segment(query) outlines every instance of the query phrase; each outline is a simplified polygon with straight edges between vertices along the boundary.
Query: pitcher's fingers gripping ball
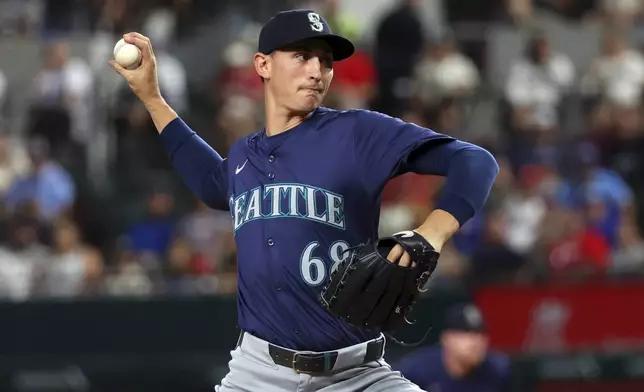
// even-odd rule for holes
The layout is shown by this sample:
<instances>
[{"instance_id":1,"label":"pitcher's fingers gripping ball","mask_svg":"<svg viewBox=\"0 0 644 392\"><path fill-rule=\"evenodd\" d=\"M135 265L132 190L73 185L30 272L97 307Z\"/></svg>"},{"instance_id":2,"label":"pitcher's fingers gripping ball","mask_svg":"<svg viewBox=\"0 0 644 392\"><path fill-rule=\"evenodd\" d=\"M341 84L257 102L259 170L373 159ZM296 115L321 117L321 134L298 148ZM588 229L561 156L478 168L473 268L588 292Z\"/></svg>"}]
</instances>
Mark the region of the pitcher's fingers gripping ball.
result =
<instances>
[{"instance_id":1,"label":"pitcher's fingers gripping ball","mask_svg":"<svg viewBox=\"0 0 644 392\"><path fill-rule=\"evenodd\" d=\"M123 38L118 41L114 47L113 52L114 60L122 67L126 69L131 70L138 68L141 64L142 58L142 53L139 48L132 44L126 42L124 38Z\"/></svg>"},{"instance_id":2,"label":"pitcher's fingers gripping ball","mask_svg":"<svg viewBox=\"0 0 644 392\"><path fill-rule=\"evenodd\" d=\"M157 102L162 100L158 80L156 66L156 59L153 52L151 43L149 38L139 33L133 32L124 35L122 40L119 40L115 46L114 50L116 58L108 63L128 82L131 89L138 98L145 104Z\"/></svg>"}]
</instances>

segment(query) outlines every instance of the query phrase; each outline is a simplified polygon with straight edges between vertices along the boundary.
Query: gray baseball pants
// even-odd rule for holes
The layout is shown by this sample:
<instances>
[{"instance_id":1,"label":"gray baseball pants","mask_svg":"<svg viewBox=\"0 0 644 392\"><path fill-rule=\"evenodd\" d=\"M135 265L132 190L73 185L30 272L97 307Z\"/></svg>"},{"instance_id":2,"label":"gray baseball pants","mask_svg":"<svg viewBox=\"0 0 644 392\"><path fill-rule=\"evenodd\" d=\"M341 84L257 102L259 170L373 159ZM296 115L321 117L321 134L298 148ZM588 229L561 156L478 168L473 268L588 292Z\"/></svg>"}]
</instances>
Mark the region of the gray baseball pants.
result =
<instances>
[{"instance_id":1,"label":"gray baseball pants","mask_svg":"<svg viewBox=\"0 0 644 392\"><path fill-rule=\"evenodd\" d=\"M382 358L368 363L362 364L366 352L367 342L337 350L338 354L337 360L329 374L309 374L299 373L292 369L275 363L269 353L269 343L245 332L239 344L231 353L232 358L229 363L229 372L215 388L215 392L373 392L397 391L402 392L423 392L419 387L401 376L399 372L393 370Z\"/></svg>"}]
</instances>

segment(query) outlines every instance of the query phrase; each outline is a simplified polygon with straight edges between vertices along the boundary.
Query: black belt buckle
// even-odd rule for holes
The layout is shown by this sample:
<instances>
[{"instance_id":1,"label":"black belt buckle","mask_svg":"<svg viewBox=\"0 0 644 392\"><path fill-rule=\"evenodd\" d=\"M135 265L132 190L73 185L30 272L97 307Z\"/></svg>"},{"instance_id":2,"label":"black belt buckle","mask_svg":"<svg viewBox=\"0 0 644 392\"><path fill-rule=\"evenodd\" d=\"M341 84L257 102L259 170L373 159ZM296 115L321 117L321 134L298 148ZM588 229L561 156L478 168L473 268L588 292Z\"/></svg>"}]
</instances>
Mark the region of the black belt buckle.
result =
<instances>
[{"instance_id":1,"label":"black belt buckle","mask_svg":"<svg viewBox=\"0 0 644 392\"><path fill-rule=\"evenodd\" d=\"M334 352L328 352L322 353L321 357L319 356L313 357L306 353L294 352L293 355L291 367L293 370L300 374L305 374L310 375L330 372L332 369L335 362L333 360L333 356L338 354ZM298 358L300 357L305 358L309 360L314 363L318 361L323 360L323 365L321 369L316 369L317 366L313 365L314 369L309 369L303 370L298 367Z\"/></svg>"}]
</instances>

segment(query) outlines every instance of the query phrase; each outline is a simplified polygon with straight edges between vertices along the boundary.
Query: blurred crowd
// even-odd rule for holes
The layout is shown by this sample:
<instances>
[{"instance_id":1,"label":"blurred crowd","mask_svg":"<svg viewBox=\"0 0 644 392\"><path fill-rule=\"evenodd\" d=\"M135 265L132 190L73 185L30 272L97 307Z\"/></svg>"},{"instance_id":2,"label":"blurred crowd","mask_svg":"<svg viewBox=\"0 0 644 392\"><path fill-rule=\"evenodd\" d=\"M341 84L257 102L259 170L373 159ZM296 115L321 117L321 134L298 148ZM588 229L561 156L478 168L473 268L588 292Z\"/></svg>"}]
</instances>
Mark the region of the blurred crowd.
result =
<instances>
[{"instance_id":1,"label":"blurred crowd","mask_svg":"<svg viewBox=\"0 0 644 392\"><path fill-rule=\"evenodd\" d=\"M640 29L644 2L637 0L430 0L394 0L371 25L342 7L339 0L290 1L284 6L314 8L339 32L358 44L354 57L336 64L334 80L325 105L334 108L369 108L487 147L497 157L501 171L486 208L465 225L444 249L432 285L466 285L607 278L621 279L644 275L643 205L644 180L644 119L643 114L644 54L623 32ZM0 2L0 37L43 41L42 63L31 85L23 129L12 129L5 110L0 110L0 297L16 300L44 297L69 297L102 295L231 294L236 290L235 246L228 213L209 209L189 195L171 167L149 118L117 76L104 70L112 48L121 33L134 29L152 37L158 61L161 87L168 101L182 116L206 119L195 130L224 156L233 141L262 127L262 87L251 62L262 20L246 19L235 38L225 45L216 68L196 85L190 85L186 64L171 52L172 44L196 37L218 11L212 1L184 0L151 1L113 0L76 1L7 0ZM381 235L417 226L426 217L441 190L442 178L407 174L390 181L383 193ZM526 33L521 54L510 63L501 91L490 91L482 47L462 42L455 27L461 23L500 24ZM547 18L563 25L601 25L600 54L583 68L576 66L567 53L556 50L538 21ZM106 132L114 153L99 187L87 171ZM493 131L477 131L471 115L483 99L493 96L496 109ZM66 36L82 31L92 43L90 57L72 55ZM428 3L441 4L443 29L434 27L419 10ZM0 105L12 101L11 83L0 68ZM579 121L570 121L572 102Z\"/></svg>"}]
</instances>

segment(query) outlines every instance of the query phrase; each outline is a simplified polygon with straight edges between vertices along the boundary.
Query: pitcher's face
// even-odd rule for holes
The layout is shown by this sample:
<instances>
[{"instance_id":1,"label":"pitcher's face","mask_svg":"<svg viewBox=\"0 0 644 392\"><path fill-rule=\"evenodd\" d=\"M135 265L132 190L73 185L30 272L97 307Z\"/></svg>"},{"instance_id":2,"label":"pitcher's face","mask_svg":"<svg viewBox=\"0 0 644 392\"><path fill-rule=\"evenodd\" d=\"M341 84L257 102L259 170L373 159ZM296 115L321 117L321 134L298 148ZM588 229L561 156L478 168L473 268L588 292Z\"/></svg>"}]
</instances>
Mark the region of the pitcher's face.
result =
<instances>
[{"instance_id":1,"label":"pitcher's face","mask_svg":"<svg viewBox=\"0 0 644 392\"><path fill-rule=\"evenodd\" d=\"M268 88L268 92L279 106L283 106L292 111L305 113L313 110L321 105L327 93L333 77L333 58L331 49L323 40L305 40L290 47L283 48L274 52L268 56L264 56L266 63L259 73L264 78ZM256 68L257 66L257 54L256 56Z\"/></svg>"}]
</instances>

